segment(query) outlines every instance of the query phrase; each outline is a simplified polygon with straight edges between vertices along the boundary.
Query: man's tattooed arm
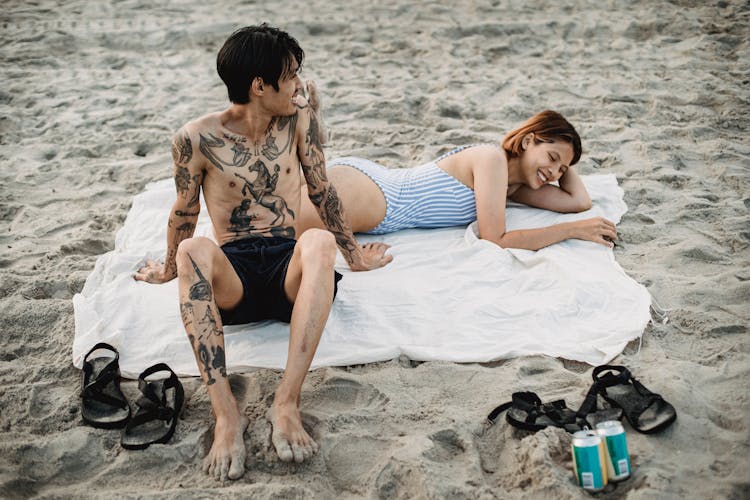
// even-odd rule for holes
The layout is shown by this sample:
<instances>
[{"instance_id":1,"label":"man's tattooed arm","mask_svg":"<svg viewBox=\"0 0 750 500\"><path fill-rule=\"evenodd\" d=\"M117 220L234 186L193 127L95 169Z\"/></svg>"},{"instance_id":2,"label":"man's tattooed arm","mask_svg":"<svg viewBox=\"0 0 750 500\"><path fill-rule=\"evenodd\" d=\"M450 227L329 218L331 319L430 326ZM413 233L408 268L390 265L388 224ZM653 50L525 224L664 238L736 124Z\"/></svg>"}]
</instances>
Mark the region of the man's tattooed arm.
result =
<instances>
[{"instance_id":1,"label":"man's tattooed arm","mask_svg":"<svg viewBox=\"0 0 750 500\"><path fill-rule=\"evenodd\" d=\"M177 248L181 241L193 236L200 210L200 204L199 199L204 173L193 153L193 144L187 131L183 128L174 135L172 143L172 152L174 164L174 177L177 194L177 198L170 214L168 223L167 250L164 266L165 278L171 279L177 275L176 260Z\"/></svg>"},{"instance_id":2,"label":"man's tattooed arm","mask_svg":"<svg viewBox=\"0 0 750 500\"><path fill-rule=\"evenodd\" d=\"M318 125L315 115L307 109L298 111L302 114L306 114L310 120L300 120L308 123L303 137L298 146L299 155L303 171L308 187L309 198L315 206L325 226L334 236L342 254L352 270L363 270L368 268L363 261L361 250L355 239L352 231L344 216L344 209L334 187L329 181L326 174L325 161L323 150L319 140Z\"/></svg>"}]
</instances>

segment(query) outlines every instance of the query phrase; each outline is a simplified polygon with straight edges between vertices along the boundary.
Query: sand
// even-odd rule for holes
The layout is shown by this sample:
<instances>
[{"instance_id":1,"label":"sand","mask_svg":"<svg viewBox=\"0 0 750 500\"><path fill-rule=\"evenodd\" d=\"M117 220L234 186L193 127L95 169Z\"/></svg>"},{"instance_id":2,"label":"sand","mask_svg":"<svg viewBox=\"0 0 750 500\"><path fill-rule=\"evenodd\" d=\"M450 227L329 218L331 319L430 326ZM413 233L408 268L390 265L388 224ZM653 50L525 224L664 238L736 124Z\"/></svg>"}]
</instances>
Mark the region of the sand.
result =
<instances>
[{"instance_id":1,"label":"sand","mask_svg":"<svg viewBox=\"0 0 750 500\"><path fill-rule=\"evenodd\" d=\"M226 105L225 90L214 69L216 51L233 28L266 20L296 35L306 52L305 77L317 79L327 101L326 119L333 132L328 156L361 155L397 168L425 161L457 144L499 140L504 131L545 107L561 111L577 126L585 142L581 173L616 173L630 208L620 225L616 259L669 310L669 321L648 326L641 345L634 341L617 360L678 408L678 422L658 436L639 435L626 426L635 475L603 498L748 498L749 403L750 196L750 93L750 5L741 1L518 2L478 1L463 4L403 1L293 2L97 2L40 0L33 2L5 1L0 9L0 454L0 497L226 497L291 498L377 497L390 498L579 498L581 493L572 480L568 433L552 428L529 436L503 423L488 429L483 420L489 410L516 390L535 390L545 400L564 397L572 407L580 403L590 382L591 366L559 359L531 357L486 364L420 363L402 359L368 365L315 370L308 376L302 394L305 419L322 450L309 464L281 464L270 446L270 426L263 418L281 374L266 369L230 377L251 424L245 439L250 453L244 478L221 485L197 471L212 436L207 393L198 379L184 379L187 404L173 441L139 453L121 450L118 433L81 425L78 371L70 364L74 328L71 296L80 290L98 255L111 249L134 196L149 182L171 176L169 141L173 131L189 119ZM135 396L135 383L128 382L125 391Z\"/></svg>"}]
</instances>

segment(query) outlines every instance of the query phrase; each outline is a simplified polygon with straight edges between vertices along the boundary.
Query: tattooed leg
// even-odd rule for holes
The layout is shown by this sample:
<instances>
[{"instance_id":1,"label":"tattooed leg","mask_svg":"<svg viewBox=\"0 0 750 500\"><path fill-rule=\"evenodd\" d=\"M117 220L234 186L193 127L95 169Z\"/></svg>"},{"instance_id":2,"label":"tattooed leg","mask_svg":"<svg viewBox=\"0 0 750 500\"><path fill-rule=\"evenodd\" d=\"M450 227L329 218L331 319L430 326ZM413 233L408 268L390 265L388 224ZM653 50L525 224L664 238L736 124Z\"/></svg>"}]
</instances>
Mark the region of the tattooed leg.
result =
<instances>
[{"instance_id":1,"label":"tattooed leg","mask_svg":"<svg viewBox=\"0 0 750 500\"><path fill-rule=\"evenodd\" d=\"M299 408L301 387L315 353L332 304L333 296L333 269L336 253L336 245L330 232L312 229L306 232L300 237L289 265L285 282L285 290L294 303L291 321L287 364L268 416L273 426L272 441L281 460L301 462L309 458L318 450L318 446L303 427Z\"/></svg>"},{"instance_id":2,"label":"tattooed leg","mask_svg":"<svg viewBox=\"0 0 750 500\"><path fill-rule=\"evenodd\" d=\"M210 240L203 238L192 238L182 241L177 252L177 266L181 317L196 358L201 376L206 385L216 419L213 445L204 463L204 470L218 479L235 479L244 475L246 452L243 434L249 422L242 413L232 393L227 379L223 332L217 301L217 295L223 299L242 294L241 282L238 291L233 288L228 291L219 287L214 290L215 276L219 273L226 275L234 272L218 246ZM219 282L226 288L227 280Z\"/></svg>"}]
</instances>

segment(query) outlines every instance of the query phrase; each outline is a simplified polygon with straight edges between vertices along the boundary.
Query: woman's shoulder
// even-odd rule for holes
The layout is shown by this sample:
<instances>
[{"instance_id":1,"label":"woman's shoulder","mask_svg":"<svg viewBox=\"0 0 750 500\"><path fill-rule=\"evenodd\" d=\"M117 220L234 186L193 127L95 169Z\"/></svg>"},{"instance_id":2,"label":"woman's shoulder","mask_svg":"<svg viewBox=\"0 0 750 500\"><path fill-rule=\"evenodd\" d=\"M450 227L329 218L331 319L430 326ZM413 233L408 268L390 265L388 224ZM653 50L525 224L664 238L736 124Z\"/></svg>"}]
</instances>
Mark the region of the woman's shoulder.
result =
<instances>
[{"instance_id":1,"label":"woman's shoulder","mask_svg":"<svg viewBox=\"0 0 750 500\"><path fill-rule=\"evenodd\" d=\"M465 161L471 164L474 169L478 168L491 169L502 168L506 163L506 156L504 150L498 145L486 143L473 145L463 151Z\"/></svg>"},{"instance_id":2,"label":"woman's shoulder","mask_svg":"<svg viewBox=\"0 0 750 500\"><path fill-rule=\"evenodd\" d=\"M449 157L457 157L462 159L473 160L484 158L491 159L496 159L504 156L504 151L499 145L490 143L473 143L467 145L456 147L438 157L434 162L438 162Z\"/></svg>"}]
</instances>

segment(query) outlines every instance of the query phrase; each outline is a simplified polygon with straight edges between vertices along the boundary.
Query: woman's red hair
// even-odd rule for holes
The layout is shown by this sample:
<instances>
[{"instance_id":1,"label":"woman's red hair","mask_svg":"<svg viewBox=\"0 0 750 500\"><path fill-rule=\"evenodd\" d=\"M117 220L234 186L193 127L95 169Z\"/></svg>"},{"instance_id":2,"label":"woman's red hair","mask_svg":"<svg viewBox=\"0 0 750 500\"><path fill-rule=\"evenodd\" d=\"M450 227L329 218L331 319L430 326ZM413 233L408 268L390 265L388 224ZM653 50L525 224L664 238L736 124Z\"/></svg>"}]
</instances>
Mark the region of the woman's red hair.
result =
<instances>
[{"instance_id":1,"label":"woman's red hair","mask_svg":"<svg viewBox=\"0 0 750 500\"><path fill-rule=\"evenodd\" d=\"M561 140L570 143L574 153L570 165L576 164L579 160L582 153L581 139L574 127L559 113L549 110L545 110L531 117L519 127L507 134L502 142L502 147L510 157L520 157L523 151L522 142L524 137L529 133L533 133L535 142L551 142L555 140Z\"/></svg>"}]
</instances>

